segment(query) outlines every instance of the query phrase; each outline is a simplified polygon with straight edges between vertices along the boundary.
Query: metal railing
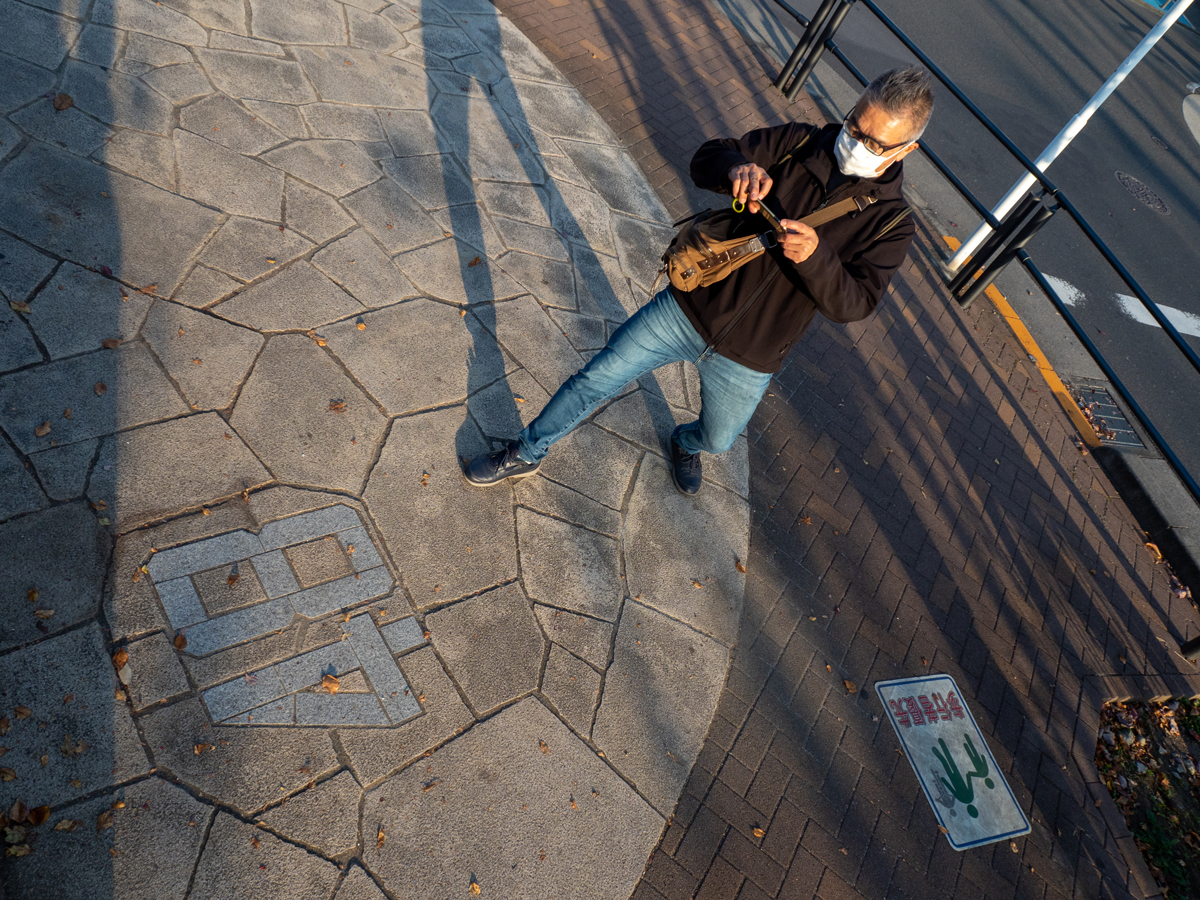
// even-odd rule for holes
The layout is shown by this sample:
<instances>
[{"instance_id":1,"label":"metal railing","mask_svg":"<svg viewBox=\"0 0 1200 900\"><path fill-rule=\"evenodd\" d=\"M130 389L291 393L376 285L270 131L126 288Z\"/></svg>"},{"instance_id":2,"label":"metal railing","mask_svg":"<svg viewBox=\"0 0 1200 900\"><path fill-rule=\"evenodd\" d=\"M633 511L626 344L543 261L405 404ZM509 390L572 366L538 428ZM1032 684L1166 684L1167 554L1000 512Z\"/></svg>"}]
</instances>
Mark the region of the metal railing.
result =
<instances>
[{"instance_id":1,"label":"metal railing","mask_svg":"<svg viewBox=\"0 0 1200 900\"><path fill-rule=\"evenodd\" d=\"M871 0L825 0L810 21L784 0L772 0L806 29L774 83L790 99L797 97L826 49L864 86L870 81L836 45L832 37L856 1L869 10L1027 171L1036 178L1042 189L1038 197L1031 193L1004 219L998 221L923 138L919 149L995 232L969 265L948 277L948 284L960 303L967 307L1014 258L1025 267L1159 450L1196 502L1200 505L1200 486L1139 403L1033 261L1025 245L1059 208L1065 211L1199 374L1200 357L1068 198L962 90Z\"/></svg>"}]
</instances>

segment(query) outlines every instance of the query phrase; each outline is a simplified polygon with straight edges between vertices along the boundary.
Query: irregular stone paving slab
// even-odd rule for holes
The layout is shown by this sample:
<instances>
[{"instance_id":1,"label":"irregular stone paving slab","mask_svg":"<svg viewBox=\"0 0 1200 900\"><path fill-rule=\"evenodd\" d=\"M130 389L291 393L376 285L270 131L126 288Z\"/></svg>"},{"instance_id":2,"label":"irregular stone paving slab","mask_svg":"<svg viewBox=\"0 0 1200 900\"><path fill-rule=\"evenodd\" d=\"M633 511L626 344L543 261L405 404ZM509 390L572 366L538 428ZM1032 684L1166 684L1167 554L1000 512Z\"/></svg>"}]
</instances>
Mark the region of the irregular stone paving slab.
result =
<instances>
[{"instance_id":1,"label":"irregular stone paving slab","mask_svg":"<svg viewBox=\"0 0 1200 900\"><path fill-rule=\"evenodd\" d=\"M274 337L263 351L235 407L230 421L279 479L353 492L361 491L386 423L373 402L365 396L317 344L299 334Z\"/></svg>"},{"instance_id":2,"label":"irregular stone paving slab","mask_svg":"<svg viewBox=\"0 0 1200 900\"><path fill-rule=\"evenodd\" d=\"M646 294L655 282L662 267L661 248L667 246L672 236L671 229L663 225L622 215L612 215L611 223L622 270L637 282Z\"/></svg>"},{"instance_id":3,"label":"irregular stone paving slab","mask_svg":"<svg viewBox=\"0 0 1200 900\"><path fill-rule=\"evenodd\" d=\"M179 184L180 192L205 204L235 215L249 216L279 221L282 216L283 175L276 169L227 149L209 140L182 129L176 129L173 136L180 175Z\"/></svg>"},{"instance_id":4,"label":"irregular stone paving slab","mask_svg":"<svg viewBox=\"0 0 1200 900\"><path fill-rule=\"evenodd\" d=\"M514 488L515 498L520 505L616 538L620 533L621 516L619 512L602 505L586 496L539 475L520 480Z\"/></svg>"},{"instance_id":5,"label":"irregular stone paving slab","mask_svg":"<svg viewBox=\"0 0 1200 900\"><path fill-rule=\"evenodd\" d=\"M615 146L579 142L561 139L557 142L605 200L614 210L655 222L670 222L665 208L625 149Z\"/></svg>"},{"instance_id":6,"label":"irregular stone paving slab","mask_svg":"<svg viewBox=\"0 0 1200 900\"><path fill-rule=\"evenodd\" d=\"M293 0L285 5L269 0L250 0L253 33L257 37L282 43L305 44L345 44L345 29L340 6L330 0Z\"/></svg>"},{"instance_id":7,"label":"irregular stone paving slab","mask_svg":"<svg viewBox=\"0 0 1200 900\"><path fill-rule=\"evenodd\" d=\"M474 38L474 42L500 58L504 69L512 78L523 77L527 79L556 83L564 83L565 79L557 69L525 35L508 19L501 16L484 16L477 18L469 18L463 29Z\"/></svg>"},{"instance_id":8,"label":"irregular stone paving slab","mask_svg":"<svg viewBox=\"0 0 1200 900\"><path fill-rule=\"evenodd\" d=\"M612 538L551 518L520 509L517 513L517 530L523 580L530 597L536 601L615 622L624 593L620 572L617 541Z\"/></svg>"},{"instance_id":9,"label":"irregular stone paving slab","mask_svg":"<svg viewBox=\"0 0 1200 900\"><path fill-rule=\"evenodd\" d=\"M600 318L573 313L567 310L550 311L551 318L558 325L575 348L580 351L601 349L605 346L609 335L605 320Z\"/></svg>"},{"instance_id":10,"label":"irregular stone paving slab","mask_svg":"<svg viewBox=\"0 0 1200 900\"><path fill-rule=\"evenodd\" d=\"M497 260L498 267L517 281L526 291L531 292L543 305L573 310L577 308L574 271L569 264L512 250Z\"/></svg>"},{"instance_id":11,"label":"irregular stone paving slab","mask_svg":"<svg viewBox=\"0 0 1200 900\"><path fill-rule=\"evenodd\" d=\"M246 35L250 33L246 25L246 8L243 0L169 0L168 5L177 9L186 10L186 14L206 28L230 32L239 35Z\"/></svg>"},{"instance_id":12,"label":"irregular stone paving slab","mask_svg":"<svg viewBox=\"0 0 1200 900\"><path fill-rule=\"evenodd\" d=\"M415 766L368 792L363 805L362 832L373 835L381 826L389 840L380 848L365 840L363 862L391 890L404 890L421 897L453 897L466 892L473 875L483 895L623 899L628 897L663 826L663 819L534 698L516 704L434 753L426 766ZM470 830L440 827L448 815L452 821L472 822ZM433 778L439 781L433 790L423 789ZM409 846L419 846L427 852L408 853Z\"/></svg>"},{"instance_id":13,"label":"irregular stone paving slab","mask_svg":"<svg viewBox=\"0 0 1200 900\"><path fill-rule=\"evenodd\" d=\"M472 724L474 720L455 687L448 678L432 649L423 648L401 658L400 663L403 674L420 699L424 714L396 728L384 730L358 728L340 730L339 738L361 783L370 783L410 763Z\"/></svg>"},{"instance_id":14,"label":"irregular stone paving slab","mask_svg":"<svg viewBox=\"0 0 1200 900\"><path fill-rule=\"evenodd\" d=\"M90 465L96 454L97 440L87 440L29 455L42 486L48 496L55 500L64 501L80 497L84 492Z\"/></svg>"},{"instance_id":15,"label":"irregular stone paving slab","mask_svg":"<svg viewBox=\"0 0 1200 900\"><path fill-rule=\"evenodd\" d=\"M5 234L0 234L0 285L0 291L11 301L27 300L37 288L53 270L57 263L27 243Z\"/></svg>"},{"instance_id":16,"label":"irregular stone paving slab","mask_svg":"<svg viewBox=\"0 0 1200 900\"><path fill-rule=\"evenodd\" d=\"M67 49L74 41L82 28L79 24L44 11L23 5L7 4L0 13L0 27L6 35L6 47L16 56L54 70L65 56Z\"/></svg>"},{"instance_id":17,"label":"irregular stone paving slab","mask_svg":"<svg viewBox=\"0 0 1200 900\"><path fill-rule=\"evenodd\" d=\"M0 662L9 703L31 709L31 716L22 720L9 712L12 727L4 739L6 766L17 772L17 779L0 784L0 799L7 810L18 798L55 807L118 782L145 775L150 767L126 705L114 699L119 684L95 623L8 654ZM69 735L72 753L68 756L61 750ZM53 760L44 767L40 761L44 754ZM70 703L63 702L67 694L74 695Z\"/></svg>"},{"instance_id":18,"label":"irregular stone paving slab","mask_svg":"<svg viewBox=\"0 0 1200 900\"><path fill-rule=\"evenodd\" d=\"M244 281L253 280L274 268L285 264L306 252L314 245L296 232L280 231L278 227L244 218L234 217L226 222L205 248L202 257L205 263Z\"/></svg>"},{"instance_id":19,"label":"irregular stone paving slab","mask_svg":"<svg viewBox=\"0 0 1200 900\"><path fill-rule=\"evenodd\" d=\"M298 47L293 51L323 100L372 107L425 110L429 104L426 74L417 67L402 61L355 48L317 49Z\"/></svg>"},{"instance_id":20,"label":"irregular stone paving slab","mask_svg":"<svg viewBox=\"0 0 1200 900\"><path fill-rule=\"evenodd\" d=\"M219 214L186 199L65 153L32 143L4 168L0 176L0 226L35 244L63 257L96 266L108 265L118 279L134 285L158 284L159 292L167 295L180 280L194 252L217 223ZM155 209L155 216L143 215L145 209Z\"/></svg>"},{"instance_id":21,"label":"irregular stone paving slab","mask_svg":"<svg viewBox=\"0 0 1200 900\"><path fill-rule=\"evenodd\" d=\"M391 416L462 401L470 391L504 376L504 357L493 349L494 341L471 316L463 317L454 307L426 299L417 299L362 316L363 330L352 320L325 329L330 349L340 358Z\"/></svg>"},{"instance_id":22,"label":"irregular stone paving slab","mask_svg":"<svg viewBox=\"0 0 1200 900\"><path fill-rule=\"evenodd\" d=\"M158 301L145 322L143 335L194 409L225 409L232 404L237 390L264 343L262 336L219 319L167 301Z\"/></svg>"},{"instance_id":23,"label":"irregular stone paving slab","mask_svg":"<svg viewBox=\"0 0 1200 900\"><path fill-rule=\"evenodd\" d=\"M198 698L191 698L146 712L138 721L157 765L166 767L182 782L248 814L301 789L312 780L334 772L339 766L329 734L323 730L307 728L256 728L212 726ZM194 752L197 744L205 747L201 753Z\"/></svg>"},{"instance_id":24,"label":"irregular stone paving slab","mask_svg":"<svg viewBox=\"0 0 1200 900\"><path fill-rule=\"evenodd\" d=\"M97 349L98 336L128 341L136 336L153 299L148 295L132 291L102 275L71 263L64 263L53 278L33 299L28 320L52 358L57 359Z\"/></svg>"},{"instance_id":25,"label":"irregular stone paving slab","mask_svg":"<svg viewBox=\"0 0 1200 900\"><path fill-rule=\"evenodd\" d=\"M512 84L524 116L540 130L554 137L605 145L614 145L614 135L592 106L577 90L570 86L541 83L514 78Z\"/></svg>"},{"instance_id":26,"label":"irregular stone paving slab","mask_svg":"<svg viewBox=\"0 0 1200 900\"><path fill-rule=\"evenodd\" d=\"M443 230L413 198L391 179L384 178L352 194L343 201L346 209L392 254L445 237Z\"/></svg>"},{"instance_id":27,"label":"irregular stone paving slab","mask_svg":"<svg viewBox=\"0 0 1200 900\"><path fill-rule=\"evenodd\" d=\"M519 584L512 584L451 605L427 616L426 625L431 633L434 647L446 662L449 672L462 687L470 704L482 715L538 687L543 651L543 638L528 601Z\"/></svg>"},{"instance_id":28,"label":"irregular stone paving slab","mask_svg":"<svg viewBox=\"0 0 1200 900\"><path fill-rule=\"evenodd\" d=\"M538 415L551 397L526 371L521 370L495 382L472 396L468 401L468 409L483 433L490 437L509 439L513 438Z\"/></svg>"},{"instance_id":29,"label":"irregular stone paving slab","mask_svg":"<svg viewBox=\"0 0 1200 900\"><path fill-rule=\"evenodd\" d=\"M573 247L573 261L575 265L575 280L578 312L604 318L611 322L620 323L648 301L649 296L634 293L617 260L608 256Z\"/></svg>"},{"instance_id":30,"label":"irregular stone paving slab","mask_svg":"<svg viewBox=\"0 0 1200 900\"><path fill-rule=\"evenodd\" d=\"M543 682L543 692L572 727L583 736L590 736L593 718L600 696L601 676L589 665L556 645L553 645L548 656Z\"/></svg>"},{"instance_id":31,"label":"irregular stone paving slab","mask_svg":"<svg viewBox=\"0 0 1200 900\"><path fill-rule=\"evenodd\" d=\"M494 217L493 222L505 247L509 249L524 251L535 255L566 261L569 257L568 245L556 231L550 228L544 228L501 217Z\"/></svg>"},{"instance_id":32,"label":"irregular stone paving slab","mask_svg":"<svg viewBox=\"0 0 1200 900\"><path fill-rule=\"evenodd\" d=\"M212 313L258 331L284 331L318 327L332 321L362 312L364 307L328 279L308 262L301 260L267 280L251 287L211 308Z\"/></svg>"},{"instance_id":33,"label":"irregular stone paving slab","mask_svg":"<svg viewBox=\"0 0 1200 900\"><path fill-rule=\"evenodd\" d=\"M143 81L176 104L181 104L210 94L213 90L213 86L202 69L196 65L181 65L161 68L150 72L143 76Z\"/></svg>"},{"instance_id":34,"label":"irregular stone paving slab","mask_svg":"<svg viewBox=\"0 0 1200 900\"><path fill-rule=\"evenodd\" d=\"M204 136L208 139L238 153L254 156L286 140L285 136L259 117L253 116L226 96L217 95L186 107L180 111L180 125L189 132Z\"/></svg>"},{"instance_id":35,"label":"irregular stone paving slab","mask_svg":"<svg viewBox=\"0 0 1200 900\"><path fill-rule=\"evenodd\" d=\"M418 608L430 607L516 578L516 549L511 497L505 490L481 491L470 486L461 475L458 458L470 458L487 448L462 406L396 420L364 493L392 557L404 573L405 584Z\"/></svg>"},{"instance_id":36,"label":"irregular stone paving slab","mask_svg":"<svg viewBox=\"0 0 1200 900\"><path fill-rule=\"evenodd\" d=\"M44 100L12 114L10 118L23 132L44 143L79 156L86 156L101 147L113 134L111 129L91 118L78 109L72 108L59 114L48 101Z\"/></svg>"},{"instance_id":37,"label":"irregular stone paving slab","mask_svg":"<svg viewBox=\"0 0 1200 900\"><path fill-rule=\"evenodd\" d=\"M272 56L284 57L286 52L281 45L268 41L248 37L238 34L233 34L222 31L214 31L209 37L209 46L213 49L220 49L260 53Z\"/></svg>"},{"instance_id":38,"label":"irregular stone paving slab","mask_svg":"<svg viewBox=\"0 0 1200 900\"><path fill-rule=\"evenodd\" d=\"M255 54L215 50L197 50L196 52L204 71L218 88L230 96L286 104L300 104L318 100L298 63Z\"/></svg>"},{"instance_id":39,"label":"irregular stone paving slab","mask_svg":"<svg viewBox=\"0 0 1200 900\"><path fill-rule=\"evenodd\" d=\"M293 178L287 178L285 188L285 213L287 226L319 243L345 231L354 225L354 221L332 197Z\"/></svg>"},{"instance_id":40,"label":"irregular stone paving slab","mask_svg":"<svg viewBox=\"0 0 1200 900\"><path fill-rule=\"evenodd\" d=\"M552 393L583 366L583 359L532 296L497 304L477 313L488 330L493 333L508 352L533 375L546 391Z\"/></svg>"},{"instance_id":41,"label":"irregular stone paving slab","mask_svg":"<svg viewBox=\"0 0 1200 900\"><path fill-rule=\"evenodd\" d=\"M475 188L470 179L463 173L454 157L449 154L435 154L384 160L382 165L385 173L415 197L426 210L434 210L461 204L473 204L475 200Z\"/></svg>"},{"instance_id":42,"label":"irregular stone paving slab","mask_svg":"<svg viewBox=\"0 0 1200 900\"><path fill-rule=\"evenodd\" d=\"M476 249L455 240L444 240L429 246L403 253L396 257L396 263L409 278L428 295L452 302L466 305L486 303L519 295L528 290L508 276L498 265L481 257Z\"/></svg>"},{"instance_id":43,"label":"irregular stone paving slab","mask_svg":"<svg viewBox=\"0 0 1200 900\"><path fill-rule=\"evenodd\" d=\"M99 23L114 26L122 30L142 33L183 44L203 47L208 37L198 23L165 5L151 4L137 0L97 0L92 10L92 21Z\"/></svg>"},{"instance_id":44,"label":"irregular stone paving slab","mask_svg":"<svg viewBox=\"0 0 1200 900\"><path fill-rule=\"evenodd\" d=\"M314 103L303 107L302 113L313 135L318 138L334 139L364 143L373 143L387 140L377 111L348 105L329 103Z\"/></svg>"},{"instance_id":45,"label":"irregular stone paving slab","mask_svg":"<svg viewBox=\"0 0 1200 900\"><path fill-rule=\"evenodd\" d=\"M351 46L386 54L406 47L408 43L406 39L393 25L383 18L347 5L346 12L349 29L349 41Z\"/></svg>"},{"instance_id":46,"label":"irregular stone paving slab","mask_svg":"<svg viewBox=\"0 0 1200 900\"><path fill-rule=\"evenodd\" d=\"M462 248L474 248L474 253L467 257L468 267L477 257L481 263L484 257L494 259L508 251L492 221L485 215L477 205L471 204L436 210L431 216L446 233L455 237Z\"/></svg>"},{"instance_id":47,"label":"irregular stone paving slab","mask_svg":"<svg viewBox=\"0 0 1200 900\"><path fill-rule=\"evenodd\" d=\"M390 110L380 112L380 120L395 156L399 158L406 157L438 154L449 149L445 139L436 132L433 121L426 109L417 110Z\"/></svg>"},{"instance_id":48,"label":"irregular stone paving slab","mask_svg":"<svg viewBox=\"0 0 1200 900\"><path fill-rule=\"evenodd\" d=\"M21 451L26 453L109 434L118 430L186 413L187 406L157 365L145 344L139 342L111 350L105 350L66 359L0 378L0 422ZM49 432L39 437L34 431L48 422ZM105 385L98 396L96 384Z\"/></svg>"},{"instance_id":49,"label":"irregular stone paving slab","mask_svg":"<svg viewBox=\"0 0 1200 900\"><path fill-rule=\"evenodd\" d=\"M288 798L287 803L274 808L261 817L261 821L269 828L293 841L313 848L327 856L335 856L355 848L358 842L358 811L361 789L350 772L344 771L335 776Z\"/></svg>"},{"instance_id":50,"label":"irregular stone paving slab","mask_svg":"<svg viewBox=\"0 0 1200 900\"><path fill-rule=\"evenodd\" d=\"M92 157L128 174L171 192L175 192L176 182L174 167L174 146L168 138L125 130L118 132L109 140L104 141L94 153Z\"/></svg>"},{"instance_id":51,"label":"irregular stone paving slab","mask_svg":"<svg viewBox=\"0 0 1200 900\"><path fill-rule=\"evenodd\" d=\"M456 27L445 27L437 25L423 25L407 32L405 36L410 43L428 52L446 59L477 53L479 48L467 35L464 31Z\"/></svg>"},{"instance_id":52,"label":"irregular stone paving slab","mask_svg":"<svg viewBox=\"0 0 1200 900\"><path fill-rule=\"evenodd\" d=\"M562 484L616 510L621 508L641 452L630 444L591 424L583 424L558 443L544 460L540 473L544 477Z\"/></svg>"},{"instance_id":53,"label":"irregular stone paving slab","mask_svg":"<svg viewBox=\"0 0 1200 900\"><path fill-rule=\"evenodd\" d=\"M186 693L191 689L185 672L178 659L175 649L166 635L160 633L126 645L131 673L131 679L127 687L127 693L135 711L139 712L157 703Z\"/></svg>"},{"instance_id":54,"label":"irregular stone paving slab","mask_svg":"<svg viewBox=\"0 0 1200 900\"><path fill-rule=\"evenodd\" d=\"M212 826L194 878L192 892L195 896L220 900L241 900L250 896L263 900L293 900L301 897L322 898L331 895L338 878L338 867L321 858L225 813L219 813ZM264 878L260 866L266 866L271 877ZM259 839L256 847L251 842L253 838Z\"/></svg>"},{"instance_id":55,"label":"irregular stone paving slab","mask_svg":"<svg viewBox=\"0 0 1200 900\"><path fill-rule=\"evenodd\" d=\"M29 328L6 303L0 302L0 373L12 370L42 361L42 354L35 342Z\"/></svg>"},{"instance_id":56,"label":"irregular stone paving slab","mask_svg":"<svg viewBox=\"0 0 1200 900\"><path fill-rule=\"evenodd\" d=\"M473 177L488 180L541 184L545 179L542 167L499 106L485 101L441 94L434 102L430 113L448 140L448 147L462 162Z\"/></svg>"},{"instance_id":57,"label":"irregular stone paving slab","mask_svg":"<svg viewBox=\"0 0 1200 900\"><path fill-rule=\"evenodd\" d=\"M591 256L597 254L616 257L616 249L610 230L611 210L598 193L569 184L556 184L551 193L551 214L554 227L585 251L584 255Z\"/></svg>"},{"instance_id":58,"label":"irregular stone paving slab","mask_svg":"<svg viewBox=\"0 0 1200 900\"><path fill-rule=\"evenodd\" d=\"M673 409L659 394L643 390L638 390L621 397L613 402L592 419L594 424L660 456L665 456L665 451L675 426L696 418L691 413Z\"/></svg>"},{"instance_id":59,"label":"irregular stone paving slab","mask_svg":"<svg viewBox=\"0 0 1200 900\"><path fill-rule=\"evenodd\" d=\"M138 79L126 74L72 60L64 69L61 90L71 96L80 110L110 125L126 127L162 136L169 135L172 126L173 110L169 102Z\"/></svg>"},{"instance_id":60,"label":"irregular stone paving slab","mask_svg":"<svg viewBox=\"0 0 1200 900\"><path fill-rule=\"evenodd\" d=\"M391 305L418 295L417 289L363 229L357 229L319 252L311 259L314 265L367 308L377 308Z\"/></svg>"},{"instance_id":61,"label":"irregular stone paving slab","mask_svg":"<svg viewBox=\"0 0 1200 900\"><path fill-rule=\"evenodd\" d=\"M335 895L334 900L386 900L385 896L368 874L361 868L352 866Z\"/></svg>"},{"instance_id":62,"label":"irregular stone paving slab","mask_svg":"<svg viewBox=\"0 0 1200 900\"><path fill-rule=\"evenodd\" d=\"M0 497L0 522L25 513L43 509L49 505L45 495L34 478L6 443L0 446L0 484L4 484L4 490Z\"/></svg>"},{"instance_id":63,"label":"irregular stone paving slab","mask_svg":"<svg viewBox=\"0 0 1200 900\"><path fill-rule=\"evenodd\" d=\"M379 170L373 161L353 140L307 140L268 152L262 157L266 162L334 196L341 197L379 179Z\"/></svg>"},{"instance_id":64,"label":"irregular stone paving slab","mask_svg":"<svg viewBox=\"0 0 1200 900\"><path fill-rule=\"evenodd\" d=\"M606 676L604 694L595 722L592 739L604 750L606 757L663 816L671 814L702 744L727 671L729 656L726 647L654 611L629 600L626 605L616 639L613 662Z\"/></svg>"},{"instance_id":65,"label":"irregular stone paving slab","mask_svg":"<svg viewBox=\"0 0 1200 900\"><path fill-rule=\"evenodd\" d=\"M0 630L0 649L7 649L69 628L94 616L97 610L110 541L93 513L82 503L73 503L14 519L0 526L0 543L5 549L6 564L0 571L0 594L10 599L10 615ZM34 610L54 610L54 616L44 620L34 617ZM36 590L36 600L27 603L28 593Z\"/></svg>"},{"instance_id":66,"label":"irregular stone paving slab","mask_svg":"<svg viewBox=\"0 0 1200 900\"><path fill-rule=\"evenodd\" d=\"M481 182L477 187L479 199L493 215L522 221L534 225L548 227L552 224L549 210L550 200L545 188L541 188L531 185L500 182Z\"/></svg>"},{"instance_id":67,"label":"irregular stone paving slab","mask_svg":"<svg viewBox=\"0 0 1200 900\"><path fill-rule=\"evenodd\" d=\"M604 669L608 666L615 626L610 623L535 603L534 609L543 630L549 639L597 668Z\"/></svg>"},{"instance_id":68,"label":"irregular stone paving slab","mask_svg":"<svg viewBox=\"0 0 1200 900\"><path fill-rule=\"evenodd\" d=\"M745 577L735 569L737 561L746 559L748 540L748 503L733 493L709 486L693 497L663 490L671 476L666 463L654 457L645 458L630 498L626 522L625 556L629 595L641 597L641 602L689 624L727 646L734 645Z\"/></svg>"},{"instance_id":69,"label":"irregular stone paving slab","mask_svg":"<svg viewBox=\"0 0 1200 900\"><path fill-rule=\"evenodd\" d=\"M271 476L227 425L215 413L206 413L121 433L105 439L88 487L88 496L93 502L106 501L109 515L121 530L151 521L183 508L192 508L251 490L271 480Z\"/></svg>"},{"instance_id":70,"label":"irregular stone paving slab","mask_svg":"<svg viewBox=\"0 0 1200 900\"><path fill-rule=\"evenodd\" d=\"M151 778L54 811L47 823L36 831L36 850L28 856L7 861L6 883L13 896L54 897L63 900L95 900L99 885L112 896L137 900L183 900L213 814L213 808L197 800L184 790L159 778ZM96 833L95 821L105 812L113 816L112 827ZM53 826L66 819L83 823L73 831L56 831ZM121 801L124 808L113 811L113 804Z\"/></svg>"}]
</instances>

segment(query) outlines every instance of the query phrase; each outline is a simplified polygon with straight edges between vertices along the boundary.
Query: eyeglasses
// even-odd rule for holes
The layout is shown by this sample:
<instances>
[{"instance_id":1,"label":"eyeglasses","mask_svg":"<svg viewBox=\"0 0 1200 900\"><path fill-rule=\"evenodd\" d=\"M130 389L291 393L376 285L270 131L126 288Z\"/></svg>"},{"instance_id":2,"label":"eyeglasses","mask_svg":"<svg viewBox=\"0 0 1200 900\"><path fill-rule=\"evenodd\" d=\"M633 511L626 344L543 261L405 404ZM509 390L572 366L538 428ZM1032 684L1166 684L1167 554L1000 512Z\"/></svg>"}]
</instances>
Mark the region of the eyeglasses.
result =
<instances>
[{"instance_id":1,"label":"eyeglasses","mask_svg":"<svg viewBox=\"0 0 1200 900\"><path fill-rule=\"evenodd\" d=\"M843 125L849 136L863 144L873 155L882 157L911 143L911 139L891 145L883 145L873 138L865 134L858 128L857 123L856 111L852 110L843 120Z\"/></svg>"}]
</instances>

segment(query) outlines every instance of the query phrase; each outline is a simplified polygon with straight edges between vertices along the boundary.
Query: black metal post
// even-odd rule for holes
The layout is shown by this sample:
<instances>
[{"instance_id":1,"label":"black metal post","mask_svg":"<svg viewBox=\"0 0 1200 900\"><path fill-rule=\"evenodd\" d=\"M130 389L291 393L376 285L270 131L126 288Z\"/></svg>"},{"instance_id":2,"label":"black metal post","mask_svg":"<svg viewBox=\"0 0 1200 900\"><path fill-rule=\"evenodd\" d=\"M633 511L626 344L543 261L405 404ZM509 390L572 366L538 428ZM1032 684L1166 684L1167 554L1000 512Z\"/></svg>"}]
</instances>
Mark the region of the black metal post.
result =
<instances>
[{"instance_id":1,"label":"black metal post","mask_svg":"<svg viewBox=\"0 0 1200 900\"><path fill-rule=\"evenodd\" d=\"M823 26L830 13L839 0L823 0L822 4L806 28L791 54L774 82L776 88L783 91L791 75L812 46L813 41Z\"/></svg>"},{"instance_id":2,"label":"black metal post","mask_svg":"<svg viewBox=\"0 0 1200 900\"><path fill-rule=\"evenodd\" d=\"M982 246L951 280L948 285L952 294L957 295L973 278L975 274L989 265L1010 241L1012 237L1029 217L1039 200L1031 194L1027 194L1021 201L1001 222L999 228L995 229Z\"/></svg>"},{"instance_id":3,"label":"black metal post","mask_svg":"<svg viewBox=\"0 0 1200 900\"><path fill-rule=\"evenodd\" d=\"M1058 206L1048 207L1040 202L1033 213L1009 244L1007 244L997 258L989 264L959 301L962 308L967 309L991 284L1032 238L1049 220L1057 210Z\"/></svg>"},{"instance_id":4,"label":"black metal post","mask_svg":"<svg viewBox=\"0 0 1200 900\"><path fill-rule=\"evenodd\" d=\"M826 43L831 40L856 0L842 0L841 5L831 13L830 18L820 36L814 43L811 50L789 88L785 91L785 95L789 101L794 101L804 86L824 52Z\"/></svg>"}]
</instances>

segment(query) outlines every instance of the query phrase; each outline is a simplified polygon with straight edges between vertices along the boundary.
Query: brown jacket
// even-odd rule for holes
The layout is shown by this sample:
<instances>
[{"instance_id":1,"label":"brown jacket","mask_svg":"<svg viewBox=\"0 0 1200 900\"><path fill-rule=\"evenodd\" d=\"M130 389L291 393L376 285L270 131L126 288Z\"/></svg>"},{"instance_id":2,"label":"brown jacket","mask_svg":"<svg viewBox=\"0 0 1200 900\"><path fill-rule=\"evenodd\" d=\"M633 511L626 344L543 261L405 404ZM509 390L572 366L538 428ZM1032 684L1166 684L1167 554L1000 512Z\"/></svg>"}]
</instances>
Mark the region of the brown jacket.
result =
<instances>
[{"instance_id":1,"label":"brown jacket","mask_svg":"<svg viewBox=\"0 0 1200 900\"><path fill-rule=\"evenodd\" d=\"M845 216L817 227L819 245L811 257L799 265L788 260L777 247L740 268L721 282L686 293L673 291L684 313L710 345L740 313L745 313L714 348L720 354L759 372L778 372L789 351L804 334L817 311L836 323L866 319L876 308L892 276L906 256L916 229L909 215L880 239L880 233L908 207L901 193L902 162L893 164L877 179L846 178L827 195L826 186L837 171L833 148L840 126L830 125L816 130L798 153L777 169L772 168L816 126L792 123L749 132L740 139L716 139L703 144L692 159L691 175L698 188L730 193L729 169L750 161L770 171L775 181L766 202L780 218L799 219L826 204L852 196L874 194L878 201L862 212ZM764 217L746 212L738 233L761 233L770 229ZM747 313L746 303L772 272L778 272Z\"/></svg>"}]
</instances>

